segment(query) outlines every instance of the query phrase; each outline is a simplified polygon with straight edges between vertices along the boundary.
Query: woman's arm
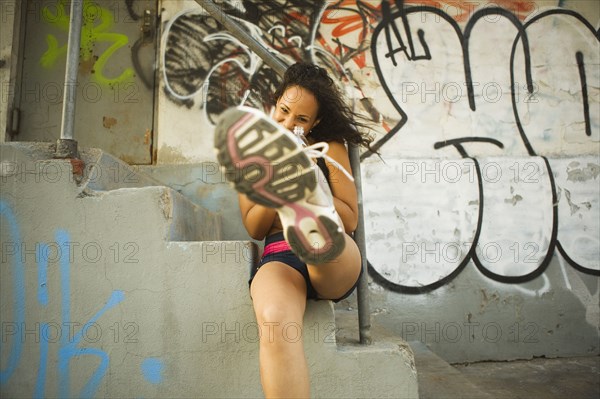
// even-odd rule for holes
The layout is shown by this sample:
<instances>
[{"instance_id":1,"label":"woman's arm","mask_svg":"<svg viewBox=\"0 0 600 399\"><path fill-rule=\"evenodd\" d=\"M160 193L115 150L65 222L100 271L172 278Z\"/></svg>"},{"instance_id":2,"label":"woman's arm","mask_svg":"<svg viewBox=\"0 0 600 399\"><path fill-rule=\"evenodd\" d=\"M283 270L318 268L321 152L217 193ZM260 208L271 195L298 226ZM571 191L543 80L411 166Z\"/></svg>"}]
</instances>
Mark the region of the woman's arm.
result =
<instances>
[{"instance_id":1,"label":"woman's arm","mask_svg":"<svg viewBox=\"0 0 600 399\"><path fill-rule=\"evenodd\" d=\"M343 222L345 231L349 233L353 232L356 228L358 223L358 198L355 184L335 165L326 160L326 164L330 174L330 180L335 208ZM329 142L329 150L327 155L332 158L350 173L351 169L348 152L344 144L337 142Z\"/></svg>"},{"instance_id":2,"label":"woman's arm","mask_svg":"<svg viewBox=\"0 0 600 399\"><path fill-rule=\"evenodd\" d=\"M250 236L254 239L259 240L263 240L273 225L277 214L275 209L269 208L255 203L249 199L246 195L239 193L238 196L241 215L243 223Z\"/></svg>"}]
</instances>

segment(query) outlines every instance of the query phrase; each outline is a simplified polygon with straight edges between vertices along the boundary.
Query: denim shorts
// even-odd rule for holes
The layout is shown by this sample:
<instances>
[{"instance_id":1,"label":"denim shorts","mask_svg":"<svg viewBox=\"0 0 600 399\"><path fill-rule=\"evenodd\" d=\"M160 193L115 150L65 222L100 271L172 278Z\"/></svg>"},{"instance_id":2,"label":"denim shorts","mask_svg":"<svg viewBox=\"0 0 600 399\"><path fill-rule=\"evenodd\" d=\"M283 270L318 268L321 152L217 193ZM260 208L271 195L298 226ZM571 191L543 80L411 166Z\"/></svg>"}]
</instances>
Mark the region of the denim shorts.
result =
<instances>
[{"instance_id":1,"label":"denim shorts","mask_svg":"<svg viewBox=\"0 0 600 399\"><path fill-rule=\"evenodd\" d=\"M258 270L264 264L275 261L280 262L298 271L304 278L307 288L307 299L312 299L317 300L321 299L311 283L306 263L301 260L290 250L285 250L278 252L273 252L263 255L256 268L252 271L249 282L249 286ZM265 242L265 249L268 245L285 242L283 232L279 232L266 237ZM354 290L357 286L362 274L362 268L357 280L353 286L341 297L337 299L332 299L333 302L338 302L348 297Z\"/></svg>"}]
</instances>

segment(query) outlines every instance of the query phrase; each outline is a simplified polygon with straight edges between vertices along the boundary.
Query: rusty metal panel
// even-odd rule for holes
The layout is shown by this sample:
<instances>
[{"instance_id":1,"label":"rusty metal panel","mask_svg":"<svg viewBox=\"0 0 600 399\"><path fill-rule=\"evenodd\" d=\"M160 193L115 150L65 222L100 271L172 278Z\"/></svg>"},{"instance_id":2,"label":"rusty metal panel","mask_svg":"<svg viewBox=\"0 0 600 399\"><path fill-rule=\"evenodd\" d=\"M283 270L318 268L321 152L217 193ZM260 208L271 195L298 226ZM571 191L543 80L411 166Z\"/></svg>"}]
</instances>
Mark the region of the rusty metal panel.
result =
<instances>
[{"instance_id":1,"label":"rusty metal panel","mask_svg":"<svg viewBox=\"0 0 600 399\"><path fill-rule=\"evenodd\" d=\"M82 147L93 147L100 148L131 164L150 164L152 160L156 52L157 0L138 0L134 2L119 0L84 0L84 4L78 80L76 91L76 116L74 137ZM21 122L18 135L13 139L20 141L56 141L59 137L60 131L69 18L69 3L63 0L28 0L26 12L26 30L21 88Z\"/></svg>"}]
</instances>

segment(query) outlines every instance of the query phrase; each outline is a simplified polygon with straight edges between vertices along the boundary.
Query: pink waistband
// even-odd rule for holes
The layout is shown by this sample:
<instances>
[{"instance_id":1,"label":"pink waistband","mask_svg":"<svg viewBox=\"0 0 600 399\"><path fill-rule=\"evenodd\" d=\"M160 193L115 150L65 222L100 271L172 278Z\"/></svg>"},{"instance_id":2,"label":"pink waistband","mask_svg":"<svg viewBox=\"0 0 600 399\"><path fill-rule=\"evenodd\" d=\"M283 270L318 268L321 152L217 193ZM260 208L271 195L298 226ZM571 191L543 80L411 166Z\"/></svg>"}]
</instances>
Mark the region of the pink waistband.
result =
<instances>
[{"instance_id":1,"label":"pink waistband","mask_svg":"<svg viewBox=\"0 0 600 399\"><path fill-rule=\"evenodd\" d=\"M291 250L291 248L287 242L285 241L278 241L269 244L265 246L262 256L264 257L265 256L273 253L277 253Z\"/></svg>"}]
</instances>

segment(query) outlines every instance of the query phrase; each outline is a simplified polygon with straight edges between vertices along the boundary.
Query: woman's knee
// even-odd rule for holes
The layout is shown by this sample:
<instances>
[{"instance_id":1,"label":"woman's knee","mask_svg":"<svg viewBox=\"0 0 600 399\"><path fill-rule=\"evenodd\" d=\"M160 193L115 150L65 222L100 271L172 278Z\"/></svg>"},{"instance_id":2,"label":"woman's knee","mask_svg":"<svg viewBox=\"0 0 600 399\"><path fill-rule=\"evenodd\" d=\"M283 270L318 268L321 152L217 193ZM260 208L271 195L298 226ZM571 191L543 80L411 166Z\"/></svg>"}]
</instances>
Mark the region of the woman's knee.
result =
<instances>
[{"instance_id":1,"label":"woman's knee","mask_svg":"<svg viewBox=\"0 0 600 399\"><path fill-rule=\"evenodd\" d=\"M260 338L261 346L265 349L270 348L274 350L283 350L288 347L290 343L297 343L299 339L295 338L298 335L298 331L302 331L302 327L303 315L294 306L290 306L283 303L271 303L255 309L259 330L260 328Z\"/></svg>"},{"instance_id":2,"label":"woman's knee","mask_svg":"<svg viewBox=\"0 0 600 399\"><path fill-rule=\"evenodd\" d=\"M302 321L302 310L296 305L283 302L263 302L260 306L255 303L255 314L259 323L263 323L276 324L280 325L285 323Z\"/></svg>"}]
</instances>

